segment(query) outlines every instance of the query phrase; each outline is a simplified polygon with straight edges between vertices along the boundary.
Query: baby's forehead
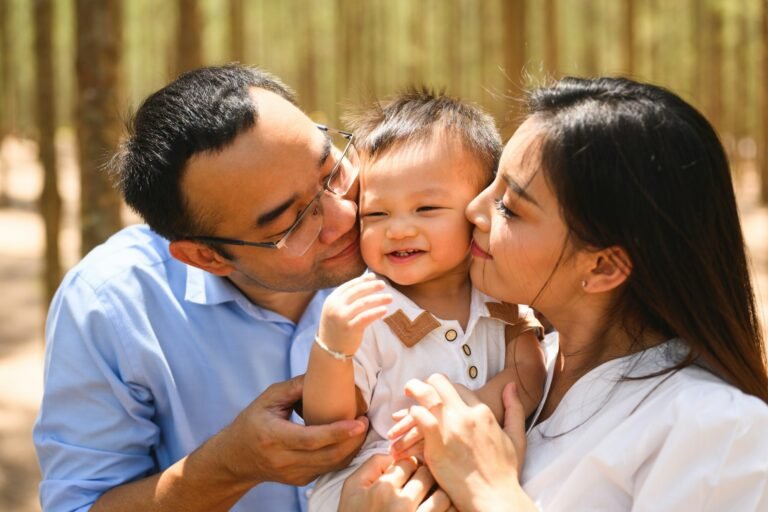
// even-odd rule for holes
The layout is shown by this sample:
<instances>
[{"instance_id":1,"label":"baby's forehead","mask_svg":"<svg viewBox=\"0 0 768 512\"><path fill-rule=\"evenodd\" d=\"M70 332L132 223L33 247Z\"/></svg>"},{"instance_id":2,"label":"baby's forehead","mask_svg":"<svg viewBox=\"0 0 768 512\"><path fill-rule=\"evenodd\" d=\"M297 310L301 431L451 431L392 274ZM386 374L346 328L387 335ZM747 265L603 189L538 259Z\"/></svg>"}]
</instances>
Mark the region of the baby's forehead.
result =
<instances>
[{"instance_id":1,"label":"baby's forehead","mask_svg":"<svg viewBox=\"0 0 768 512\"><path fill-rule=\"evenodd\" d=\"M428 168L432 171L436 171L440 179L448 180L457 179L468 181L478 186L478 192L492 180L494 170L488 169L487 161L474 151L470 150L459 135L444 129L433 129L429 136L410 140L397 141L385 149L373 155L360 153L360 173L363 180L376 174L389 172L399 167L406 167L415 172L410 172L407 176L408 182L436 179L435 172L423 173L418 171Z\"/></svg>"}]
</instances>

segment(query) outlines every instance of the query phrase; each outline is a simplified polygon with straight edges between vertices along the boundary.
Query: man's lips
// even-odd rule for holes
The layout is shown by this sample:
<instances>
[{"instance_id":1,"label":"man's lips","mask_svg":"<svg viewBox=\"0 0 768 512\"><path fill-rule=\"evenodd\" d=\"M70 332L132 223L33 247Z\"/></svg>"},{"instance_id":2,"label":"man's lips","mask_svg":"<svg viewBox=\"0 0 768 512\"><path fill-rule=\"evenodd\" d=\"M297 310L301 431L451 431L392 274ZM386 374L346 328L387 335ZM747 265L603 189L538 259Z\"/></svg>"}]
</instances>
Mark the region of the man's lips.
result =
<instances>
[{"instance_id":1,"label":"man's lips","mask_svg":"<svg viewBox=\"0 0 768 512\"><path fill-rule=\"evenodd\" d=\"M494 258L488 253L481 248L473 238L471 245L471 253L473 257L477 258L490 259Z\"/></svg>"}]
</instances>

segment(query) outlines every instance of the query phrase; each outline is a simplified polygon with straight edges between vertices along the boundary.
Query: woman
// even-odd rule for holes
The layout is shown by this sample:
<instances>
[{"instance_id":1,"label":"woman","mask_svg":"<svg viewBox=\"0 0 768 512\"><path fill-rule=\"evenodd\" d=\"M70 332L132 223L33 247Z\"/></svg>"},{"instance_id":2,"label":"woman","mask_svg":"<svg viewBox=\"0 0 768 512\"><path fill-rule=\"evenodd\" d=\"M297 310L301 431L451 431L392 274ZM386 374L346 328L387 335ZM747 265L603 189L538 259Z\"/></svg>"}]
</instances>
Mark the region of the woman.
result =
<instances>
[{"instance_id":1,"label":"woman","mask_svg":"<svg viewBox=\"0 0 768 512\"><path fill-rule=\"evenodd\" d=\"M393 445L402 457L423 450L427 468L458 510L768 510L768 380L764 351L728 164L714 130L696 110L666 89L622 79L566 79L531 94L530 115L506 146L495 182L471 203L466 214L475 225L472 271L473 283L484 292L510 303L529 303L549 319L557 331L545 340L550 376L546 396L527 433L527 452L522 417L513 389L505 389L505 434L483 406L465 405L445 379L435 375L426 382L411 381L405 391L418 401L395 434L417 426ZM432 484L427 472L407 460L387 469L379 458L347 484L344 504L391 502L394 496L412 510ZM446 496L440 491L423 508L446 508ZM384 485L372 483L382 472Z\"/></svg>"}]
</instances>

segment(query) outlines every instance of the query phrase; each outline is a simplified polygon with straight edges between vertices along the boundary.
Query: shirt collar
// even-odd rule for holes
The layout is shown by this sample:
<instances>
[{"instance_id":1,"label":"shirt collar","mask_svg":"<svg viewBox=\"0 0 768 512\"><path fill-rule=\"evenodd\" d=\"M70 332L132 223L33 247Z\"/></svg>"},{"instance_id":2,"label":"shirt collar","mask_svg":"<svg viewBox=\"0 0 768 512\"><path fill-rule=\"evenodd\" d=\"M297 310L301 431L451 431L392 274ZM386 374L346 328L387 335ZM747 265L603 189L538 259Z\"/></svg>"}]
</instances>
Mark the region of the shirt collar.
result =
<instances>
[{"instance_id":1,"label":"shirt collar","mask_svg":"<svg viewBox=\"0 0 768 512\"><path fill-rule=\"evenodd\" d=\"M420 341L441 324L441 320L419 306L398 290L394 288L388 280L382 276L378 276L388 284L389 291L393 296L393 300L389 308L390 314L382 319L405 346L412 346ZM500 302L484 294L476 288L472 287L469 319L466 332L472 331L480 318L494 318L508 324L513 324L519 320L517 306Z\"/></svg>"},{"instance_id":2,"label":"shirt collar","mask_svg":"<svg viewBox=\"0 0 768 512\"><path fill-rule=\"evenodd\" d=\"M236 301L242 297L242 293L227 279L222 277L216 276L199 268L187 265L187 274L185 299L190 302L203 305L216 305L231 301Z\"/></svg>"}]
</instances>

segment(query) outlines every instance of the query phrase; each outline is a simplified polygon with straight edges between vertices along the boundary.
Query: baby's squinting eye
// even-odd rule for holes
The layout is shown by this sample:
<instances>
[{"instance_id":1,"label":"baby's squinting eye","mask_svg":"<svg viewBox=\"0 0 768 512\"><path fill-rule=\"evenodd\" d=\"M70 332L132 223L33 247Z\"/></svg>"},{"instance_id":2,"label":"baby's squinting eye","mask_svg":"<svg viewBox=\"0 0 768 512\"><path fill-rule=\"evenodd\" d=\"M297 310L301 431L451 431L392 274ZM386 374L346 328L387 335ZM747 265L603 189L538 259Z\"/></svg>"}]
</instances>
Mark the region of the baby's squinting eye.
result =
<instances>
[{"instance_id":1,"label":"baby's squinting eye","mask_svg":"<svg viewBox=\"0 0 768 512\"><path fill-rule=\"evenodd\" d=\"M416 209L417 212L427 212L434 211L442 208L438 206L423 206Z\"/></svg>"},{"instance_id":2,"label":"baby's squinting eye","mask_svg":"<svg viewBox=\"0 0 768 512\"><path fill-rule=\"evenodd\" d=\"M382 212L364 212L366 213L361 213L361 217L364 218L377 217L381 217L386 216L386 213Z\"/></svg>"}]
</instances>

